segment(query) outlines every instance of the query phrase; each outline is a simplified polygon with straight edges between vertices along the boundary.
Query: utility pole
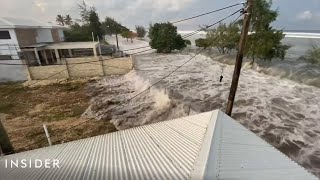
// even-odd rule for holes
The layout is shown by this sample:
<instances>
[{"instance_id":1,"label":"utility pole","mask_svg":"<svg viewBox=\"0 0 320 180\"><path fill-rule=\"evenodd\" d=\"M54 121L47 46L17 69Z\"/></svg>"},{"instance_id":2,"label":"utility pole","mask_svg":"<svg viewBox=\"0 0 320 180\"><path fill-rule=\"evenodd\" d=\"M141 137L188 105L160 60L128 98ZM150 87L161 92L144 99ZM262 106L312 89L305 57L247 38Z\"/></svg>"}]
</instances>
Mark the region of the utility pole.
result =
<instances>
[{"instance_id":1,"label":"utility pole","mask_svg":"<svg viewBox=\"0 0 320 180\"><path fill-rule=\"evenodd\" d=\"M97 36L97 37L99 44L99 55L101 56L102 55L101 44L99 36Z\"/></svg>"},{"instance_id":2,"label":"utility pole","mask_svg":"<svg viewBox=\"0 0 320 180\"><path fill-rule=\"evenodd\" d=\"M95 42L94 33L93 31L92 34L92 41Z\"/></svg>"},{"instance_id":3,"label":"utility pole","mask_svg":"<svg viewBox=\"0 0 320 180\"><path fill-rule=\"evenodd\" d=\"M119 50L118 37L118 36L117 32L116 34L116 38L117 46L117 53Z\"/></svg>"},{"instance_id":4,"label":"utility pole","mask_svg":"<svg viewBox=\"0 0 320 180\"><path fill-rule=\"evenodd\" d=\"M229 95L228 100L226 111L226 114L230 116L231 116L232 111L235 97L237 89L239 79L240 75L241 69L244 53L244 49L246 44L249 28L251 16L252 8L253 4L253 0L247 0L247 6L245 10L244 11L245 14L244 15L243 27L241 36L239 44L239 49L237 55L232 81L232 82Z\"/></svg>"},{"instance_id":5,"label":"utility pole","mask_svg":"<svg viewBox=\"0 0 320 180\"><path fill-rule=\"evenodd\" d=\"M0 141L1 155L2 153L5 154L10 154L14 153L14 150L11 144L6 131L0 119Z\"/></svg>"}]
</instances>

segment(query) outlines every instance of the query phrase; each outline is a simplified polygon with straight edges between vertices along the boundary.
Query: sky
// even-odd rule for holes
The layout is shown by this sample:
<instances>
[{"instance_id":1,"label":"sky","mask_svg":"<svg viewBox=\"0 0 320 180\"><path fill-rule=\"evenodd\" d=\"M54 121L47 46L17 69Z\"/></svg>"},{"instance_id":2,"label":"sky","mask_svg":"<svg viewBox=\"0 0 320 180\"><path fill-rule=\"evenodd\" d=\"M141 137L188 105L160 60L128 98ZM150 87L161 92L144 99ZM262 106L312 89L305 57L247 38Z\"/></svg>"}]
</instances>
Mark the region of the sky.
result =
<instances>
[{"instance_id":1,"label":"sky","mask_svg":"<svg viewBox=\"0 0 320 180\"><path fill-rule=\"evenodd\" d=\"M107 16L112 17L131 29L134 29L135 25L140 25L148 27L150 23L160 22L173 21L210 11L240 2L244 0L156 0L84 0L87 4L96 6L101 21ZM1 0L1 6L0 17L15 17L34 18L46 22L55 22L55 18L57 14L65 15L68 14L74 19L79 19L79 10L77 6L83 0ZM273 24L275 28L287 30L320 30L320 0L273 0L273 9L278 9L279 13L279 17ZM239 6L225 11L177 24L179 30L192 30L196 29L201 25L205 25L212 24L242 7ZM237 17L237 15L227 20L228 23Z\"/></svg>"}]
</instances>

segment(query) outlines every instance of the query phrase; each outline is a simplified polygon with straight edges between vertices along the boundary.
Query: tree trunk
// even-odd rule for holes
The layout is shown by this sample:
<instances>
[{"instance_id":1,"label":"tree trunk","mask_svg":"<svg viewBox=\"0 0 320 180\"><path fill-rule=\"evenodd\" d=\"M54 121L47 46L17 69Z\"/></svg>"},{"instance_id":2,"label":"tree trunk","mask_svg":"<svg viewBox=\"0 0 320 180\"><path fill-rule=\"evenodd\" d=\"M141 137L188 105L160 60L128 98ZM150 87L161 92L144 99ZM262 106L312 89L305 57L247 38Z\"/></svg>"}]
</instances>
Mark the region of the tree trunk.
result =
<instances>
[{"instance_id":1,"label":"tree trunk","mask_svg":"<svg viewBox=\"0 0 320 180\"><path fill-rule=\"evenodd\" d=\"M253 65L255 61L255 55L253 53L252 58L252 60L250 64L251 65Z\"/></svg>"}]
</instances>

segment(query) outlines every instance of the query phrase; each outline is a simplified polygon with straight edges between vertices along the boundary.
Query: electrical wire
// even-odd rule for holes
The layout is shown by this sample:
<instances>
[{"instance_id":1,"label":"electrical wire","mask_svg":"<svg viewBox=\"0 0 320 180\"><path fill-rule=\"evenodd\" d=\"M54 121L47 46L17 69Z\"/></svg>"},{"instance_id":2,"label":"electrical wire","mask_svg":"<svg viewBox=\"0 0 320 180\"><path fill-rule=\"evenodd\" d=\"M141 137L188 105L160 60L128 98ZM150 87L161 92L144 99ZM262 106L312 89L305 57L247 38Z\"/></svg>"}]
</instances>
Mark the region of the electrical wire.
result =
<instances>
[{"instance_id":1,"label":"electrical wire","mask_svg":"<svg viewBox=\"0 0 320 180\"><path fill-rule=\"evenodd\" d=\"M132 100L149 90L153 87L155 86L165 79L170 76L188 63L205 50L205 48L202 48L201 50L194 55L189 59L176 68L172 71L150 86L144 90L140 92L132 97L122 102L116 106L110 109L110 111L111 111L116 108L123 106L126 103ZM69 131L74 128L79 126L89 121L90 120L87 120L83 122L69 128L65 130L65 132ZM222 33L215 38L211 40L209 44L212 44L217 38L221 36ZM48 79L56 75L65 71L67 70L63 70L62 72L56 73L52 75L45 79ZM234 15L239 12L241 11L239 10L235 12L228 16L226 17L230 17ZM26 146L22 147L25 148L32 145L39 143L37 142L30 145L30 144ZM236 22L242 15L242 14L232 23L232 24ZM72 67L68 67L71 68L77 65L77 64L74 63ZM36 82L30 85L29 86L33 85L40 82ZM59 138L58 138L58 142L59 140L63 141L63 139ZM228 27L226 27L224 31L226 31ZM53 137L57 137L59 136L54 135ZM217 22L221 22L223 20L221 20ZM213 25L216 24L218 23L214 23ZM10 94L9 92L8 96ZM222 18L225 19L227 18ZM113 59L115 58L110 58ZM141 53L140 51L139 53ZM91 61L90 63L92 63ZM57 142L56 140L55 142Z\"/></svg>"},{"instance_id":2,"label":"electrical wire","mask_svg":"<svg viewBox=\"0 0 320 180\"><path fill-rule=\"evenodd\" d=\"M144 93L149 90L153 87L155 86L165 79L170 76L192 60L198 55L204 51L205 49L206 48L202 48L201 50L194 55L189 59L172 71L153 84L149 86L149 87L142 91L130 98L122 102L114 107L108 110L110 111L114 110L116 108L120 107ZM83 122L69 128L64 131L66 132L85 123L89 121L90 120L87 120ZM211 44L218 38L223 34L220 34L215 38L210 41L209 44ZM236 18L237 19L232 22L233 25L242 15L242 14ZM227 26L224 31L225 31L229 28ZM59 138L57 139L63 141L63 139ZM57 137L56 135L55 137Z\"/></svg>"}]
</instances>

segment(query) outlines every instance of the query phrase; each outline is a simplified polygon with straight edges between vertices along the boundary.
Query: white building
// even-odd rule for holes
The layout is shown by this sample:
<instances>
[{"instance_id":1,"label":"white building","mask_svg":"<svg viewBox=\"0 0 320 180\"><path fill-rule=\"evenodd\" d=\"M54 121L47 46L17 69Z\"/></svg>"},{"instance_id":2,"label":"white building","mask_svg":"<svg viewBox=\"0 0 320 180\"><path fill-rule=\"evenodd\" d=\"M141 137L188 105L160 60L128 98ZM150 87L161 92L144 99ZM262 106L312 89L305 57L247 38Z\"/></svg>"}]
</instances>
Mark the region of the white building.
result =
<instances>
[{"instance_id":1,"label":"white building","mask_svg":"<svg viewBox=\"0 0 320 180\"><path fill-rule=\"evenodd\" d=\"M45 65L62 64L61 59L74 57L78 54L90 56L95 55L97 58L97 48L100 44L97 42L63 42L65 39L63 31L66 27L50 24L52 23L45 23L32 19L14 18L4 17L0 19L0 60L6 60L25 59L29 65Z\"/></svg>"},{"instance_id":2,"label":"white building","mask_svg":"<svg viewBox=\"0 0 320 180\"><path fill-rule=\"evenodd\" d=\"M37 47L41 46L41 44L55 43L59 43L64 41L63 26L54 25L49 23L44 23L33 19L15 18L8 17L0 18L0 59L5 60L15 59L19 59L20 55L24 48ZM41 52L34 48L34 52L33 56L37 59L37 55L41 57ZM26 54L30 56L32 54ZM38 52L35 54L36 50Z\"/></svg>"}]
</instances>

